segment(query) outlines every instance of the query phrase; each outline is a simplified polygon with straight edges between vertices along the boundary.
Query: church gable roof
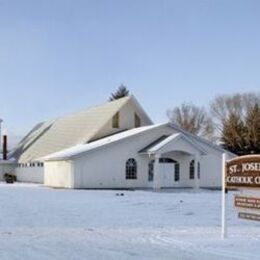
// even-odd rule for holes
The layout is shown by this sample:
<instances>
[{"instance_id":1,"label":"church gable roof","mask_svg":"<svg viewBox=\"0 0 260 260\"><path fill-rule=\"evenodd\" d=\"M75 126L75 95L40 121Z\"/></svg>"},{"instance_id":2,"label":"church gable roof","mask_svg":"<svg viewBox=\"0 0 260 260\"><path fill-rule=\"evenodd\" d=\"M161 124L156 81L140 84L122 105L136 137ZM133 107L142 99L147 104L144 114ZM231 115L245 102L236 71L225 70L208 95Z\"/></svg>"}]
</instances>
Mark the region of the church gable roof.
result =
<instances>
[{"instance_id":1,"label":"church gable roof","mask_svg":"<svg viewBox=\"0 0 260 260\"><path fill-rule=\"evenodd\" d=\"M80 144L84 144L90 141L102 128L123 106L129 102L132 102L134 106L142 112L148 122L152 123L151 121L144 111L145 110L140 109L140 106L133 96L128 97L123 98L110 102L108 102L102 105L93 107L70 115L58 118L55 120L37 124L29 133L18 145L11 156L17 159L21 163L27 162L70 147Z\"/></svg>"},{"instance_id":2,"label":"church gable roof","mask_svg":"<svg viewBox=\"0 0 260 260\"><path fill-rule=\"evenodd\" d=\"M169 144L173 145L176 150L178 150L178 142L181 141L182 143L184 142L202 154L207 154L207 153L198 143L194 143L194 141L189 137L188 136L181 133L174 133L173 135L167 136L158 142L150 145L148 148L144 149L140 152L139 153L155 154L155 153L159 152L159 153Z\"/></svg>"}]
</instances>

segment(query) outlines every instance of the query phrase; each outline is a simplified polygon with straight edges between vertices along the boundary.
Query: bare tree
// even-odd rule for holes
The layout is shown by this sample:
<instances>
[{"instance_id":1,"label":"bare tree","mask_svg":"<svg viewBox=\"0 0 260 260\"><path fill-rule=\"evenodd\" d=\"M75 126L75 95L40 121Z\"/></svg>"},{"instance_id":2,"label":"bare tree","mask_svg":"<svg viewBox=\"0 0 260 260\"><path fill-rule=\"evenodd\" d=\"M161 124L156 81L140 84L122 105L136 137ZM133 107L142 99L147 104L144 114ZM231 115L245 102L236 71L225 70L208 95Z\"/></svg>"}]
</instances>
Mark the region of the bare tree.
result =
<instances>
[{"instance_id":1,"label":"bare tree","mask_svg":"<svg viewBox=\"0 0 260 260\"><path fill-rule=\"evenodd\" d=\"M125 85L121 84L115 92L111 94L110 99L109 97L109 101L111 101L122 98L123 97L125 97L129 95L129 91Z\"/></svg>"},{"instance_id":2,"label":"bare tree","mask_svg":"<svg viewBox=\"0 0 260 260\"><path fill-rule=\"evenodd\" d=\"M176 124L183 129L193 134L194 134L206 137L206 138L211 139L212 133L213 132L211 120L210 119L207 115L207 113L205 109L201 107L199 107L191 103L183 103L180 107L176 107L172 109L167 111L167 115L170 121Z\"/></svg>"}]
</instances>

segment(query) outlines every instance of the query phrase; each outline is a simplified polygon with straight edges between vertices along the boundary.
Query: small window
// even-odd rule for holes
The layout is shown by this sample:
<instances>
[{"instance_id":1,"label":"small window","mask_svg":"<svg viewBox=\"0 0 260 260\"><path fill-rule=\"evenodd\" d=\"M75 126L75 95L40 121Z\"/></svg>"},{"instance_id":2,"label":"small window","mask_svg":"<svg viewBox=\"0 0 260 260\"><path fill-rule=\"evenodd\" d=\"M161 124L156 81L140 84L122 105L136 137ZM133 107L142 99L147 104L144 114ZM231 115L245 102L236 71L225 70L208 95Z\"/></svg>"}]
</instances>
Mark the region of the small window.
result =
<instances>
[{"instance_id":1,"label":"small window","mask_svg":"<svg viewBox=\"0 0 260 260\"><path fill-rule=\"evenodd\" d=\"M140 127L141 125L141 120L139 116L135 113L135 127Z\"/></svg>"},{"instance_id":2,"label":"small window","mask_svg":"<svg viewBox=\"0 0 260 260\"><path fill-rule=\"evenodd\" d=\"M180 179L180 164L177 162L175 162L175 167L174 165L175 169L175 174L174 179L175 181L179 181Z\"/></svg>"},{"instance_id":3,"label":"small window","mask_svg":"<svg viewBox=\"0 0 260 260\"><path fill-rule=\"evenodd\" d=\"M119 128L119 112L118 112L113 116L112 121L112 127L115 128Z\"/></svg>"},{"instance_id":4,"label":"small window","mask_svg":"<svg viewBox=\"0 0 260 260\"><path fill-rule=\"evenodd\" d=\"M199 161L197 165L198 169L198 179L200 179L200 163Z\"/></svg>"},{"instance_id":5,"label":"small window","mask_svg":"<svg viewBox=\"0 0 260 260\"><path fill-rule=\"evenodd\" d=\"M153 181L154 177L154 160L151 160L148 165L148 181Z\"/></svg>"},{"instance_id":6,"label":"small window","mask_svg":"<svg viewBox=\"0 0 260 260\"><path fill-rule=\"evenodd\" d=\"M193 159L190 163L189 170L189 177L190 179L194 179L195 175L194 161Z\"/></svg>"},{"instance_id":7,"label":"small window","mask_svg":"<svg viewBox=\"0 0 260 260\"><path fill-rule=\"evenodd\" d=\"M137 163L135 159L131 158L127 160L126 165L126 179L137 179Z\"/></svg>"}]
</instances>

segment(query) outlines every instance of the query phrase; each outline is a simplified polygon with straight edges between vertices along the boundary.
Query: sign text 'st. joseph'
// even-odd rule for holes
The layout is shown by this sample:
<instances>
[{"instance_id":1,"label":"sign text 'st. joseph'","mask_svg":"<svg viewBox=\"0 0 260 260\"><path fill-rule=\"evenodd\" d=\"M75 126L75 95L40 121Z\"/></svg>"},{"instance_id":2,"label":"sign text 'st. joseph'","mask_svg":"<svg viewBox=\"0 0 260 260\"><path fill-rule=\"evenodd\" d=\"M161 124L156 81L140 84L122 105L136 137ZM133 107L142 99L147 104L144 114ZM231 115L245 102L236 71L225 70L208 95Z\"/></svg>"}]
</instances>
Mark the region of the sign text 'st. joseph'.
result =
<instances>
[{"instance_id":1,"label":"sign text 'st. joseph'","mask_svg":"<svg viewBox=\"0 0 260 260\"><path fill-rule=\"evenodd\" d=\"M260 156L258 155L254 155L256 156L247 156L239 157L228 162L227 163L226 185L227 188L232 188L232 187L236 188L241 187L241 188L245 187L250 188L260 188L260 164L259 160Z\"/></svg>"}]
</instances>

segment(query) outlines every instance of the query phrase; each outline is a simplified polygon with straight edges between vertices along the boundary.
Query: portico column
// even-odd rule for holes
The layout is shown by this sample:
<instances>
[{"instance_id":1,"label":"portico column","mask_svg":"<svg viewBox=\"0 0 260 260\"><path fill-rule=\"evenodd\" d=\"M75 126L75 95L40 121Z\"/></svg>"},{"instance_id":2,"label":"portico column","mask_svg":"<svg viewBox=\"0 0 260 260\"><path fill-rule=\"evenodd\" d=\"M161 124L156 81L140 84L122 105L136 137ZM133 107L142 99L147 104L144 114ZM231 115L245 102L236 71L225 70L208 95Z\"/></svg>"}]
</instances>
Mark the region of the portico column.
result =
<instances>
[{"instance_id":1,"label":"portico column","mask_svg":"<svg viewBox=\"0 0 260 260\"><path fill-rule=\"evenodd\" d=\"M159 164L159 160L161 156L160 154L155 154L154 165L154 173L153 184L153 188L155 191L160 189L161 188L160 171Z\"/></svg>"},{"instance_id":2,"label":"portico column","mask_svg":"<svg viewBox=\"0 0 260 260\"><path fill-rule=\"evenodd\" d=\"M200 185L200 181L198 177L198 168L199 156L197 155L195 155L194 164L194 176L195 174L194 179L194 187L195 189L199 189Z\"/></svg>"}]
</instances>

